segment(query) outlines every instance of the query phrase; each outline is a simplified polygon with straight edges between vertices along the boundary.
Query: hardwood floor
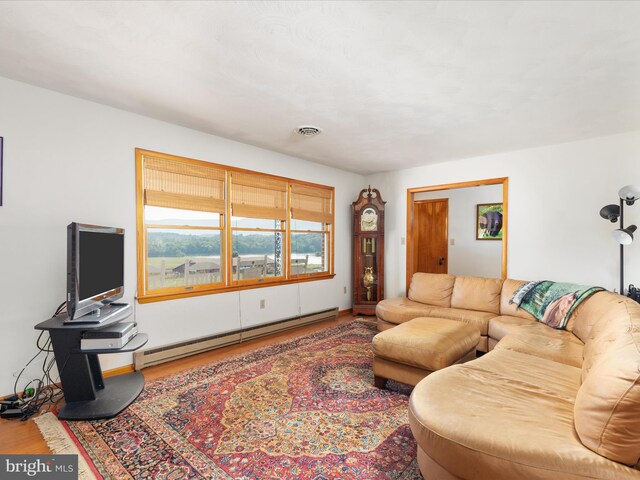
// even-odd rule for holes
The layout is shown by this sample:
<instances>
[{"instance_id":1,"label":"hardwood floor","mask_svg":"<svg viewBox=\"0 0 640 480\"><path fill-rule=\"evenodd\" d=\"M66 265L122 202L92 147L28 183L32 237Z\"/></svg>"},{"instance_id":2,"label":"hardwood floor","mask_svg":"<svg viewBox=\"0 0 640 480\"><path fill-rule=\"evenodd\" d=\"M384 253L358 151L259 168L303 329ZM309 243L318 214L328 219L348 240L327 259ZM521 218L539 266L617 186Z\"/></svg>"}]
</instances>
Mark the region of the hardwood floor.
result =
<instances>
[{"instance_id":1,"label":"hardwood floor","mask_svg":"<svg viewBox=\"0 0 640 480\"><path fill-rule=\"evenodd\" d=\"M252 340L235 345L229 346L141 370L147 381L169 375L233 355L281 342L303 334L311 333L325 328L342 324L357 317L350 315L344 315L336 319L328 320ZM27 421L13 420L0 420L0 454L44 454L51 453L32 418Z\"/></svg>"}]
</instances>

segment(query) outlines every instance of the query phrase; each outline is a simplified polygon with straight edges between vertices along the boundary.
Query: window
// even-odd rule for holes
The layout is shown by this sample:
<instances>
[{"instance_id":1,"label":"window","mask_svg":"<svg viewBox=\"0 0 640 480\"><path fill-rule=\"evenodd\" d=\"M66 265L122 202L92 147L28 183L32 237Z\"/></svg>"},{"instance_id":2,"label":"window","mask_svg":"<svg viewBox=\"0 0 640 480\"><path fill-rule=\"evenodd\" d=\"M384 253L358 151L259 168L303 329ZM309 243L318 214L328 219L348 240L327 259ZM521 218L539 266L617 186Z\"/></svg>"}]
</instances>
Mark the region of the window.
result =
<instances>
[{"instance_id":1,"label":"window","mask_svg":"<svg viewBox=\"0 0 640 480\"><path fill-rule=\"evenodd\" d=\"M169 159L146 155L143 164L143 235L144 239L143 252L143 291L150 293L157 291L178 292L223 285L223 242L225 202L224 198L226 175L224 170L197 164L187 164Z\"/></svg>"},{"instance_id":2,"label":"window","mask_svg":"<svg viewBox=\"0 0 640 480\"><path fill-rule=\"evenodd\" d=\"M316 273L329 272L331 253L330 229L333 222L332 190L305 185L291 184L291 243L290 276L307 275Z\"/></svg>"},{"instance_id":3,"label":"window","mask_svg":"<svg viewBox=\"0 0 640 480\"><path fill-rule=\"evenodd\" d=\"M312 279L333 277L333 188L205 162L136 149L138 195L138 283L139 301L144 302L226 291Z\"/></svg>"},{"instance_id":4,"label":"window","mask_svg":"<svg viewBox=\"0 0 640 480\"><path fill-rule=\"evenodd\" d=\"M283 249L287 216L287 195L288 183L284 180L269 178L262 175L237 172L231 172L231 197L233 264L233 281L238 282L272 279L284 279Z\"/></svg>"}]
</instances>

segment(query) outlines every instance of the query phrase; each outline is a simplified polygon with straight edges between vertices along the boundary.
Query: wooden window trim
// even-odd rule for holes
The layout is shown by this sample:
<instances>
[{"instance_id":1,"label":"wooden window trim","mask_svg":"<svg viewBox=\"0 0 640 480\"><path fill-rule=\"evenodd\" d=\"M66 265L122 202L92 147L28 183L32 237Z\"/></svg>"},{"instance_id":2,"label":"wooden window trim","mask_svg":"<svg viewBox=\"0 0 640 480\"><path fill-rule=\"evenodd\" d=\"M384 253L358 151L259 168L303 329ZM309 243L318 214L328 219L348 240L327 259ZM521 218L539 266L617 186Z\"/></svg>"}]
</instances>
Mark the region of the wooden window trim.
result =
<instances>
[{"instance_id":1,"label":"wooden window trim","mask_svg":"<svg viewBox=\"0 0 640 480\"><path fill-rule=\"evenodd\" d=\"M284 228L280 229L272 228L274 229L266 228L259 228L239 227L232 227L233 232L234 231L242 231L263 232L282 233L286 233L286 229Z\"/></svg>"},{"instance_id":2,"label":"wooden window trim","mask_svg":"<svg viewBox=\"0 0 640 480\"><path fill-rule=\"evenodd\" d=\"M334 261L335 243L335 188L328 186L260 172L142 149L135 148L136 164L137 261L138 302L142 304L174 299L222 293L312 281L328 280L335 277ZM184 163L222 169L226 172L225 212L221 214L220 226L157 225L153 224L145 225L144 214L143 156L151 156ZM189 287L181 287L150 290L146 290L147 227L156 228L174 228L216 230L222 233L221 259L224 281L213 284L194 285ZM230 182L232 172L239 172L287 182L287 216L282 229L268 229L236 228L232 226ZM285 276L244 280L234 280L232 269L227 267L233 263L232 250L232 237L234 231L282 232L285 252L284 266ZM291 208L291 186L305 186L327 190L331 198L331 221L325 230L290 230ZM318 233L327 234L329 243L328 271L298 274L293 275L290 271L291 251L291 233Z\"/></svg>"},{"instance_id":3,"label":"wooden window trim","mask_svg":"<svg viewBox=\"0 0 640 480\"><path fill-rule=\"evenodd\" d=\"M160 301L223 293L275 286L302 283L310 281L329 280L335 277L334 273L330 274L325 273L321 274L307 274L308 276L302 275L293 279L278 281L266 281L247 284L233 285L212 289L195 289L188 291L184 291L172 293L152 294L147 294L143 296L138 296L137 300L140 304L151 303Z\"/></svg>"}]
</instances>

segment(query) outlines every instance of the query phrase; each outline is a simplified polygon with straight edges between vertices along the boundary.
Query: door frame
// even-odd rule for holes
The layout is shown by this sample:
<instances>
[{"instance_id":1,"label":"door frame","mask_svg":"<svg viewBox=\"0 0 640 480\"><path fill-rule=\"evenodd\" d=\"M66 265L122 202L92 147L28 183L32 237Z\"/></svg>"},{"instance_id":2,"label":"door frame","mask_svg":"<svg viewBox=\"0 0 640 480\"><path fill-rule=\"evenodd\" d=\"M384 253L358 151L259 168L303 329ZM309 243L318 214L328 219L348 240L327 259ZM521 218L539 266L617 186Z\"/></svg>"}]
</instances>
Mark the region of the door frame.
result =
<instances>
[{"instance_id":1,"label":"door frame","mask_svg":"<svg viewBox=\"0 0 640 480\"><path fill-rule=\"evenodd\" d=\"M445 224L447 248L447 255L446 260L447 274L448 272L448 259L449 229L448 221L449 219L449 198L438 198L436 199L414 200L412 205L412 209L417 204L431 203L436 202L440 202L444 201L446 203L447 215ZM417 258L415 258L415 249L417 246L414 242L413 236L411 242L411 246L413 249L411 253L411 257L407 256L408 260L410 258L412 262L411 267L411 271L414 272L417 267ZM407 269L411 265L407 262ZM412 225L416 222L412 222Z\"/></svg>"},{"instance_id":2,"label":"door frame","mask_svg":"<svg viewBox=\"0 0 640 480\"><path fill-rule=\"evenodd\" d=\"M406 260L406 290L408 295L414 262L413 217L413 208L415 201L415 193L438 191L460 188L502 184L503 208L503 226L502 249L502 264L501 271L503 280L507 278L508 224L508 177L499 177L487 179L428 186L416 187L407 189Z\"/></svg>"}]
</instances>

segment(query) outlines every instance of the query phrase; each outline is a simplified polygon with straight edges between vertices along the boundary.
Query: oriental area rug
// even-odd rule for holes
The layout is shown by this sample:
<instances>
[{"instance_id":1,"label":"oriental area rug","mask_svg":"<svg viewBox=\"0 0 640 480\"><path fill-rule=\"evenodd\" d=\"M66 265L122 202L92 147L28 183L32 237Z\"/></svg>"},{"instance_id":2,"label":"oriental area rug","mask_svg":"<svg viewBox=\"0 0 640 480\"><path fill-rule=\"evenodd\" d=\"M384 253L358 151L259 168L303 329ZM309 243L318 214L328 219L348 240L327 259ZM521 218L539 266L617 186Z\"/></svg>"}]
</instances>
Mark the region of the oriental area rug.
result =
<instances>
[{"instance_id":1,"label":"oriental area rug","mask_svg":"<svg viewBox=\"0 0 640 480\"><path fill-rule=\"evenodd\" d=\"M232 357L150 382L137 400L115 418L95 421L60 422L96 477L108 479L311 479L315 480L334 479L421 479L415 458L416 445L408 424L408 387L388 382L388 389L381 390L373 386L371 341L376 332L374 323L358 319L350 322ZM47 430L41 427L47 441Z\"/></svg>"}]
</instances>

